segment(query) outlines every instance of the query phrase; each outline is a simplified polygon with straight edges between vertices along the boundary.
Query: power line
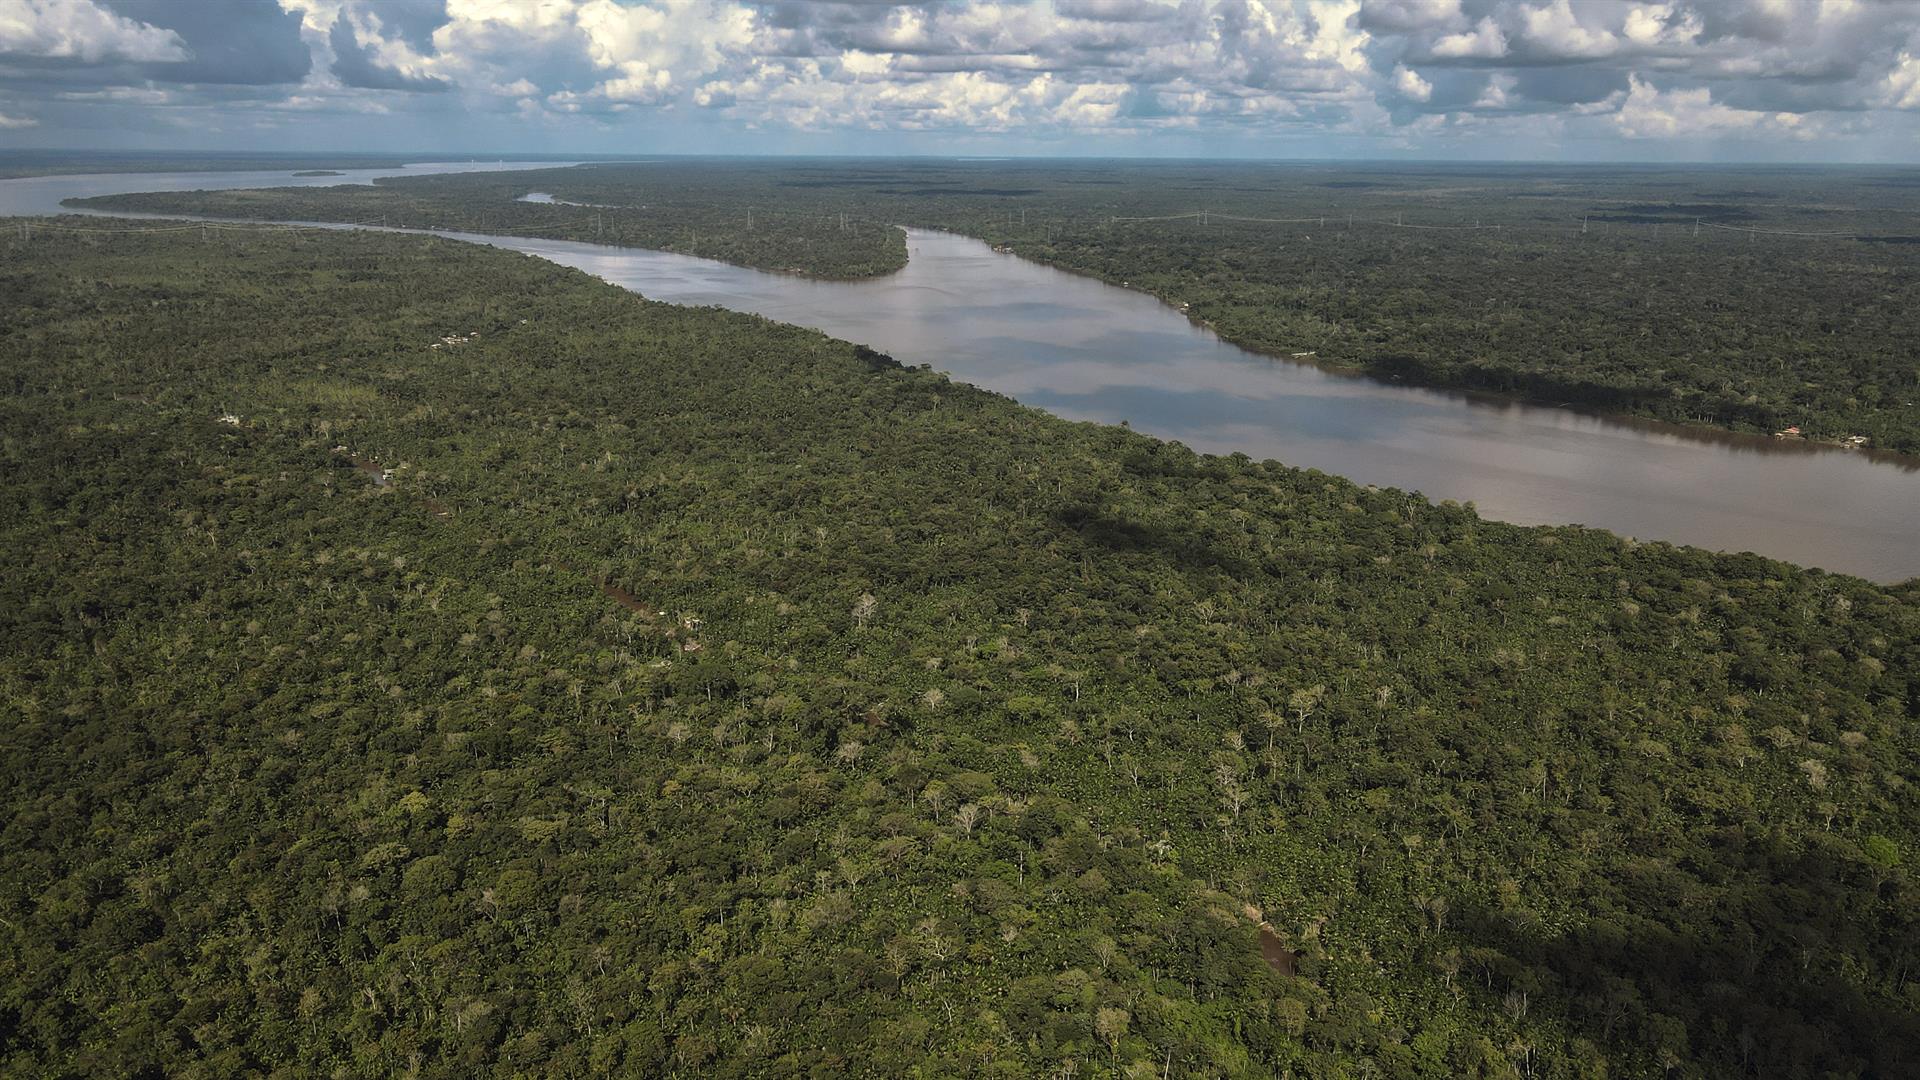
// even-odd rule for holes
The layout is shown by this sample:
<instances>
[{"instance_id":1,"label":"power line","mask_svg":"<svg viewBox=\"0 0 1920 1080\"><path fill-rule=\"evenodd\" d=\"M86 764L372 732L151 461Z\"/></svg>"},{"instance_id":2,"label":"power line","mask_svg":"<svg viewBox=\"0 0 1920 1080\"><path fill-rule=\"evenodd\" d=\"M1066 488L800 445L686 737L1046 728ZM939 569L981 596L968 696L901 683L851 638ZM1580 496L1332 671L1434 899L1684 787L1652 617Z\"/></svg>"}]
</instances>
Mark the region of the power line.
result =
<instances>
[{"instance_id":1,"label":"power line","mask_svg":"<svg viewBox=\"0 0 1920 1080\"><path fill-rule=\"evenodd\" d=\"M1835 231L1820 232L1766 229L1747 226L1736 226L1700 221L1696 221L1696 226L1701 226L1728 231L1764 235L1836 238L1859 238L1865 235L1857 232Z\"/></svg>"},{"instance_id":2,"label":"power line","mask_svg":"<svg viewBox=\"0 0 1920 1080\"><path fill-rule=\"evenodd\" d=\"M1157 216L1110 216L1110 223L1173 221L1199 218L1204 223L1214 220L1251 223L1294 224L1317 224L1324 226L1326 215L1286 218L1261 217L1225 214L1209 210L1202 210L1180 214ZM1427 224L1407 224L1402 221L1390 221L1378 219L1358 219L1348 215L1348 224L1373 224L1398 228L1444 230L1501 230L1511 227L1498 224L1445 225Z\"/></svg>"}]
</instances>

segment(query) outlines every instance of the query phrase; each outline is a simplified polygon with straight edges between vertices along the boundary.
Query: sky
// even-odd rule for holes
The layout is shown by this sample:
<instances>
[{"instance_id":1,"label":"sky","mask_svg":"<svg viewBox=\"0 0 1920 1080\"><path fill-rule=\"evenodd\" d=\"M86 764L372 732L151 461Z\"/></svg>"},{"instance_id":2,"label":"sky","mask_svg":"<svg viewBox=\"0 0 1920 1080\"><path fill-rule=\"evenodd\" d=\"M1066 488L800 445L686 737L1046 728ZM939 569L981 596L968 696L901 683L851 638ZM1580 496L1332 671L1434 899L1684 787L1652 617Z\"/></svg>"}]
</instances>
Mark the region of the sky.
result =
<instances>
[{"instance_id":1,"label":"sky","mask_svg":"<svg viewBox=\"0 0 1920 1080\"><path fill-rule=\"evenodd\" d=\"M1528 160L1920 162L1920 0L1056 0L930 3L668 0L0 0L0 148L386 152L1049 155Z\"/></svg>"}]
</instances>

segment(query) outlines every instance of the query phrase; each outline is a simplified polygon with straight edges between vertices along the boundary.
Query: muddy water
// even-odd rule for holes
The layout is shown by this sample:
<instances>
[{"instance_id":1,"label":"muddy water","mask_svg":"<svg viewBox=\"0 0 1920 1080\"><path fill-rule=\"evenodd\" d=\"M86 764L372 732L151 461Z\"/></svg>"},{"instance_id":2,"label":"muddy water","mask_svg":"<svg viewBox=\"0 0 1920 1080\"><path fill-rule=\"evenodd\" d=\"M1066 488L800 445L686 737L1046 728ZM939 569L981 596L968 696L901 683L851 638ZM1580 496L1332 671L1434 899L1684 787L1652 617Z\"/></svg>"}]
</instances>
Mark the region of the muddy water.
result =
<instances>
[{"instance_id":1,"label":"muddy water","mask_svg":"<svg viewBox=\"0 0 1920 1080\"><path fill-rule=\"evenodd\" d=\"M301 176L287 170L263 170L204 172L77 174L0 180L0 216L49 215L75 212L60 205L63 199L135 192L218 190L249 188L330 186L367 184L380 177L424 176L455 172L515 171L551 167L566 167L569 162L439 162L373 169L350 169L323 176Z\"/></svg>"},{"instance_id":2,"label":"muddy water","mask_svg":"<svg viewBox=\"0 0 1920 1080\"><path fill-rule=\"evenodd\" d=\"M1637 537L1760 554L1885 581L1920 576L1920 466L1911 460L1758 437L1738 436L1386 384L1248 352L1226 343L1153 298L997 253L978 241L942 233L909 231L909 266L893 276L864 282L822 282L660 252L549 240L444 234L541 256L586 271L660 301L728 307L823 330L1073 419L1120 423L1212 453L1238 452L1475 505L1485 517L1525 524L1586 524ZM290 183L285 173L64 176L0 181L0 215L57 212L59 197L189 187L245 187Z\"/></svg>"},{"instance_id":3,"label":"muddy water","mask_svg":"<svg viewBox=\"0 0 1920 1080\"><path fill-rule=\"evenodd\" d=\"M1487 517L1524 524L1586 524L1637 537L1761 554L1888 582L1920 575L1920 462L1832 447L1590 415L1573 411L1393 385L1255 354L1231 345L1151 297L996 253L979 241L942 233L909 231L909 266L888 278L847 284L765 273L685 256L546 240L490 241L577 267L655 299L687 304L714 304L820 329L1073 419L1120 423L1209 452L1238 452L1475 505Z\"/></svg>"},{"instance_id":4,"label":"muddy water","mask_svg":"<svg viewBox=\"0 0 1920 1080\"><path fill-rule=\"evenodd\" d=\"M1278 973L1289 976L1296 974L1298 963L1298 955L1291 950L1270 930L1263 926L1259 930L1259 939L1263 960Z\"/></svg>"}]
</instances>

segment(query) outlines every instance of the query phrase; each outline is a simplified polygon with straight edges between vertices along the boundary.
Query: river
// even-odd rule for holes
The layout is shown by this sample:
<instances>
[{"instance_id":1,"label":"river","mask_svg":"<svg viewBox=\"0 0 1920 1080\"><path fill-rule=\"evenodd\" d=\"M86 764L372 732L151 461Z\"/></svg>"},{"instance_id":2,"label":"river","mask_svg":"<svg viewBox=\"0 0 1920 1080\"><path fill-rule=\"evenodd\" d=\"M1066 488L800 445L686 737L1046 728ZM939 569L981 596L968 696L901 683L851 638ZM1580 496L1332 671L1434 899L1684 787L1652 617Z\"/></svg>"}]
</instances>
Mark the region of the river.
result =
<instances>
[{"instance_id":1,"label":"river","mask_svg":"<svg viewBox=\"0 0 1920 1080\"><path fill-rule=\"evenodd\" d=\"M862 282L829 282L757 271L681 255L553 240L442 234L542 256L665 302L725 307L816 328L1078 421L1117 422L1212 453L1240 452L1442 499L1471 501L1486 517L1523 524L1587 524L1631 536L1769 556L1887 582L1920 575L1920 462L1757 436L1735 435L1389 384L1257 354L1232 346L1154 298L994 252L976 239L909 229L909 265L894 276ZM136 191L290 185L288 173L128 174L0 181L0 215L54 213L61 197ZM470 162L312 178L319 183L365 182L372 176L474 170Z\"/></svg>"},{"instance_id":2,"label":"river","mask_svg":"<svg viewBox=\"0 0 1920 1080\"><path fill-rule=\"evenodd\" d=\"M333 186L370 183L376 178L433 175L458 172L493 172L566 167L577 162L499 162L437 162L373 169L344 169L325 176L297 176L295 170L75 174L31 177L0 180L0 216L45 215L84 212L61 206L61 200L133 192L240 189L246 188Z\"/></svg>"}]
</instances>

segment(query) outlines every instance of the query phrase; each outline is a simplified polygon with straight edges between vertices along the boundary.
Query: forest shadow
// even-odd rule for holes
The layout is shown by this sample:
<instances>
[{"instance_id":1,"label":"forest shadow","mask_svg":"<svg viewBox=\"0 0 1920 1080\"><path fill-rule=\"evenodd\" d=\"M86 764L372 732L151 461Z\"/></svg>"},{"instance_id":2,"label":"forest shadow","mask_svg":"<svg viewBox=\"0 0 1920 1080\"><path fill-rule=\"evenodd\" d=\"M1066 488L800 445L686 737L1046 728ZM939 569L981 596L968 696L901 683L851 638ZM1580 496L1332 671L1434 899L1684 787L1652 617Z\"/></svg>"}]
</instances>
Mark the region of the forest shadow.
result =
<instances>
[{"instance_id":1,"label":"forest shadow","mask_svg":"<svg viewBox=\"0 0 1920 1080\"><path fill-rule=\"evenodd\" d=\"M1457 909L1454 927L1474 945L1462 950L1459 977L1503 997L1509 1011L1549 1007L1596 1044L1659 1064L1690 1060L1709 1063L1709 1075L1736 1077L1855 1076L1883 1080L1920 1076L1920 1015L1864 993L1856 979L1906 971L1916 944L1914 920L1889 878L1850 883L1840 879L1851 867L1822 852L1791 854L1742 844L1731 851L1741 866L1711 866L1700 873L1711 885L1672 869L1627 883L1628 901L1573 932L1546 935L1532 922L1486 906Z\"/></svg>"},{"instance_id":2,"label":"forest shadow","mask_svg":"<svg viewBox=\"0 0 1920 1080\"><path fill-rule=\"evenodd\" d=\"M1075 504L1060 508L1053 516L1056 524L1073 531L1084 541L1110 554L1144 554L1164 558L1183 568L1206 567L1237 577L1251 574L1255 567L1244 558L1223 550L1204 538L1189 532L1131 520L1093 505Z\"/></svg>"}]
</instances>

